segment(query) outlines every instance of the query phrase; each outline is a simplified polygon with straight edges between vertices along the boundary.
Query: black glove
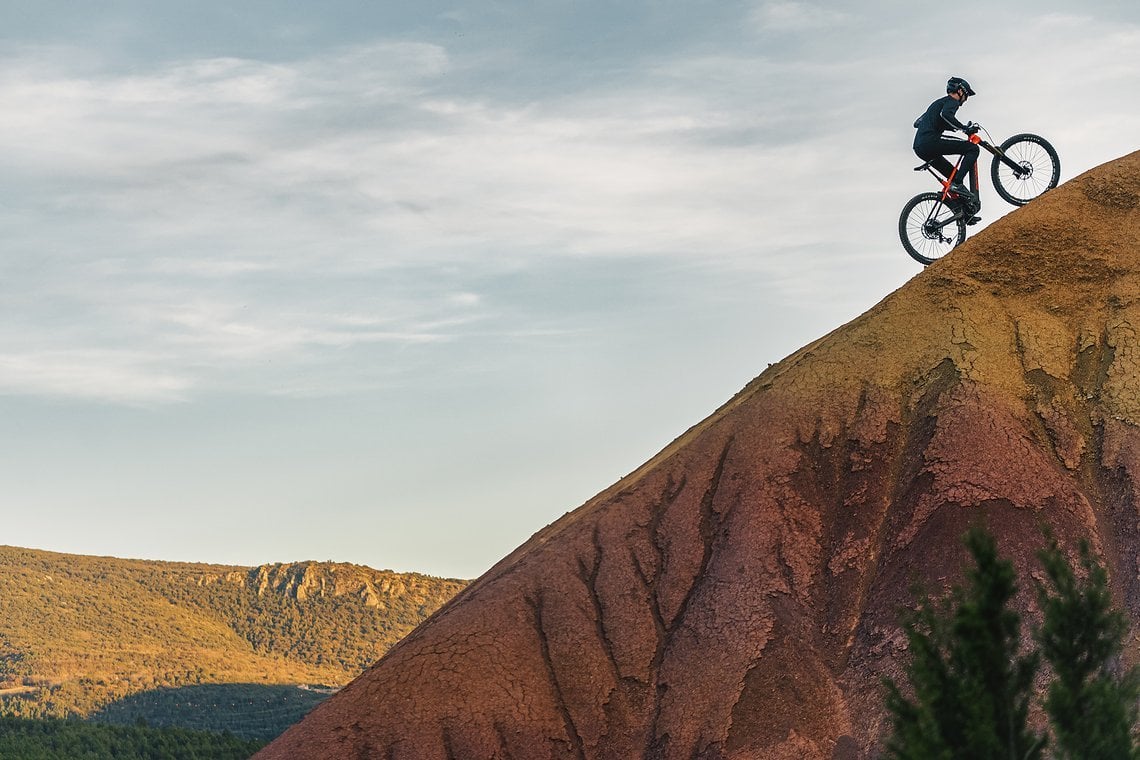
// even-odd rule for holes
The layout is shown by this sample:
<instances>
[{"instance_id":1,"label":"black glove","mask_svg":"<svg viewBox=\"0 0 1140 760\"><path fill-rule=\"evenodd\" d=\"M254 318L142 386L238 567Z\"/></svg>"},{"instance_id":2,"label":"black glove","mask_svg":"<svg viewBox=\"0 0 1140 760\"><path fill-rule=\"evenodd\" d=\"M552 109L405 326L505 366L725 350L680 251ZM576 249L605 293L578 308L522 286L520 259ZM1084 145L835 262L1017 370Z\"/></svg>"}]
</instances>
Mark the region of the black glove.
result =
<instances>
[{"instance_id":1,"label":"black glove","mask_svg":"<svg viewBox=\"0 0 1140 760\"><path fill-rule=\"evenodd\" d=\"M981 129L980 125L973 122L969 122L965 127L964 131L966 134L971 136L975 134Z\"/></svg>"}]
</instances>

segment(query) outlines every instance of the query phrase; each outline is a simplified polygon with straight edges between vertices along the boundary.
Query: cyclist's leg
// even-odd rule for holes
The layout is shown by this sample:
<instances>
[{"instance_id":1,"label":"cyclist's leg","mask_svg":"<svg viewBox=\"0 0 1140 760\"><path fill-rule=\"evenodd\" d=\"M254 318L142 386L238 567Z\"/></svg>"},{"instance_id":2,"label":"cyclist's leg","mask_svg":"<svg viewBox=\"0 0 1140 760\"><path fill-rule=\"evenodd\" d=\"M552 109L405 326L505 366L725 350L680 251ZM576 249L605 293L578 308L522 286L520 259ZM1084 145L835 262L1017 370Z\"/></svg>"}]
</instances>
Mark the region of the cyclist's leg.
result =
<instances>
[{"instance_id":1,"label":"cyclist's leg","mask_svg":"<svg viewBox=\"0 0 1140 760\"><path fill-rule=\"evenodd\" d=\"M944 178L949 179L952 175L954 183L960 183L971 181L975 186L974 195L977 196L976 183L972 178L968 180L961 173L961 167L955 170L955 166L942 155L941 151L943 147L942 143L948 143L956 150L958 141L940 140L935 142L919 145L914 148L915 153L924 160L929 161L932 167ZM947 206L956 213L962 209L964 200L959 197L946 200Z\"/></svg>"},{"instance_id":2,"label":"cyclist's leg","mask_svg":"<svg viewBox=\"0 0 1140 760\"><path fill-rule=\"evenodd\" d=\"M964 185L970 180L966 179L971 176L971 171L977 160L980 152L979 147L967 141L943 138L937 141L937 151L943 155L962 155L962 161L954 181Z\"/></svg>"},{"instance_id":3,"label":"cyclist's leg","mask_svg":"<svg viewBox=\"0 0 1140 760\"><path fill-rule=\"evenodd\" d=\"M961 180L964 183L967 177L972 177L972 170L979 158L980 150L978 146L968 142L969 149L963 151L963 160L959 171L963 174Z\"/></svg>"},{"instance_id":4,"label":"cyclist's leg","mask_svg":"<svg viewBox=\"0 0 1140 760\"><path fill-rule=\"evenodd\" d=\"M949 178L954 169L953 164L944 158L939 145L936 144L932 145L924 145L915 148L915 152L918 157L930 163L933 169L939 173L944 178Z\"/></svg>"},{"instance_id":5,"label":"cyclist's leg","mask_svg":"<svg viewBox=\"0 0 1140 760\"><path fill-rule=\"evenodd\" d=\"M944 178L949 179L954 172L954 164L941 155L936 155L931 161L932 167L941 174Z\"/></svg>"}]
</instances>

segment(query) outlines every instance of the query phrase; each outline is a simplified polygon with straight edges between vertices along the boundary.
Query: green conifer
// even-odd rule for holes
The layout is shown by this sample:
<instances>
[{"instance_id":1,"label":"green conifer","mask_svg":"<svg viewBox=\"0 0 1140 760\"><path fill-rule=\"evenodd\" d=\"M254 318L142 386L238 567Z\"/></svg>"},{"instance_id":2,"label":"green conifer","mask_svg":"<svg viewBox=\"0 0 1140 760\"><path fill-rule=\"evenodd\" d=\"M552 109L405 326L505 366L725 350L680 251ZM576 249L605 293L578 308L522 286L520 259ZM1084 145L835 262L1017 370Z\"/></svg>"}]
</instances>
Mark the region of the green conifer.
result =
<instances>
[{"instance_id":1,"label":"green conifer","mask_svg":"<svg viewBox=\"0 0 1140 760\"><path fill-rule=\"evenodd\" d=\"M1095 560L1087 540L1080 543L1080 562L1083 578L1078 578L1054 538L1050 536L1050 546L1039 554L1049 582L1048 588L1038 582L1037 591L1044 618L1042 627L1036 635L1041 651L1055 674L1044 703L1054 731L1057 748L1056 757L1068 760L1128 760L1140 757L1130 732L1137 719L1137 701L1140 696L1140 674L1136 668L1121 673L1120 657L1123 638L1129 626L1122 612L1112 609L1106 570Z\"/></svg>"},{"instance_id":2,"label":"green conifer","mask_svg":"<svg viewBox=\"0 0 1140 760\"><path fill-rule=\"evenodd\" d=\"M921 598L915 611L903 617L912 656L907 672L914 696L909 700L893 681L887 680L887 705L893 721L893 733L887 744L888 756L902 760L1032 760L1042 756L1046 739L1029 729L1027 722L1033 679L1039 663L1036 653L1020 655L1020 615L1008 606L1017 591L1012 563L998 558L995 539L983 528L976 526L967 533L964 541L974 560L965 588L956 587L948 598L936 601Z\"/></svg>"}]
</instances>

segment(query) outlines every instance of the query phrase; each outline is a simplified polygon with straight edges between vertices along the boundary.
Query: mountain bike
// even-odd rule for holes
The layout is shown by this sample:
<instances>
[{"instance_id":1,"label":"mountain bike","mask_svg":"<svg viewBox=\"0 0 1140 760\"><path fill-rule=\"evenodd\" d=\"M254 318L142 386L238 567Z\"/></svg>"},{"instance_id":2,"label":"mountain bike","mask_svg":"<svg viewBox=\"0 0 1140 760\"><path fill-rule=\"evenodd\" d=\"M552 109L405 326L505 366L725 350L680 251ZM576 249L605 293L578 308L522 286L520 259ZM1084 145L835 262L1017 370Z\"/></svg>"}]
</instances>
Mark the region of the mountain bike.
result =
<instances>
[{"instance_id":1,"label":"mountain bike","mask_svg":"<svg viewBox=\"0 0 1140 760\"><path fill-rule=\"evenodd\" d=\"M903 246L911 257L925 266L933 263L965 240L967 225L977 222L976 216L981 207L978 178L978 162L972 167L970 179L973 198L962 197L950 190L962 163L960 156L949 177L944 177L927 162L913 170L929 172L941 186L941 191L922 193L911 199L903 208L899 221L899 233ZM993 145L989 133L979 128L990 139L984 139L976 132L967 139L992 154L991 177L995 189L1001 198L1016 206L1024 205L1059 184L1060 162L1057 152L1050 143L1038 135L1026 133L1015 135L998 146Z\"/></svg>"}]
</instances>

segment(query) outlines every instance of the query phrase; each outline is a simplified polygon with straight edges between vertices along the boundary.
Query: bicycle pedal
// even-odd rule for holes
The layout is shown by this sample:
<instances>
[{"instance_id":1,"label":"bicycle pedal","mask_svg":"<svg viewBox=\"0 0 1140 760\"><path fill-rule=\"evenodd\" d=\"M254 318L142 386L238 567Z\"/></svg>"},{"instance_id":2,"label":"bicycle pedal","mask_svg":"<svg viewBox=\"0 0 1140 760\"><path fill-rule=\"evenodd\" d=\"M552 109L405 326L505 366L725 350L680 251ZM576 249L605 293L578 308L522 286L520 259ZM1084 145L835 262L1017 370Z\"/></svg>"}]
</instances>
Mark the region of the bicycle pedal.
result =
<instances>
[{"instance_id":1,"label":"bicycle pedal","mask_svg":"<svg viewBox=\"0 0 1140 760\"><path fill-rule=\"evenodd\" d=\"M966 219L966 224L971 226L975 225L981 221L981 217L976 215L970 217Z\"/></svg>"}]
</instances>

